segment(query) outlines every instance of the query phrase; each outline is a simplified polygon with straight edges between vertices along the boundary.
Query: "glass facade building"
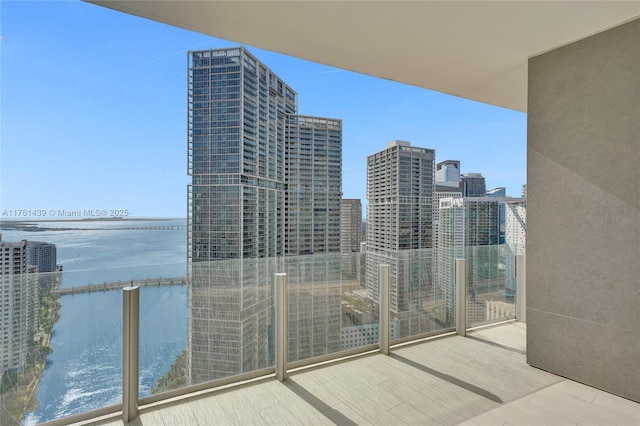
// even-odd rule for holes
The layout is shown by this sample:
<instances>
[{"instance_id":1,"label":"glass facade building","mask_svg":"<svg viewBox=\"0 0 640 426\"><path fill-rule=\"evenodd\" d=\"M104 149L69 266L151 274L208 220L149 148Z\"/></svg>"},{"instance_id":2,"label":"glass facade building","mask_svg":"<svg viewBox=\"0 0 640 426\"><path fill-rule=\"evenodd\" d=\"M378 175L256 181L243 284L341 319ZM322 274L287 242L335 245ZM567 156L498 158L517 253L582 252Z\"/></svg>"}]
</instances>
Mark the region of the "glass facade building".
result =
<instances>
[{"instance_id":1,"label":"glass facade building","mask_svg":"<svg viewBox=\"0 0 640 426\"><path fill-rule=\"evenodd\" d=\"M481 173L466 173L461 175L460 179L464 197L481 197L485 196L486 192L486 183L485 179Z\"/></svg>"},{"instance_id":2,"label":"glass facade building","mask_svg":"<svg viewBox=\"0 0 640 426\"><path fill-rule=\"evenodd\" d=\"M188 188L188 266L191 283L189 333L189 374L192 384L273 366L273 275L286 269L281 256L340 252L340 221L342 134L342 120L297 115L297 93L243 47L188 52L188 171L192 181ZM292 297L302 298L310 294L306 283L298 283L290 288ZM296 332L299 336L312 328L308 318ZM334 327L341 322L338 312L326 320ZM325 347L339 348L339 339ZM340 288L336 287L334 296L340 298Z\"/></svg>"},{"instance_id":3,"label":"glass facade building","mask_svg":"<svg viewBox=\"0 0 640 426\"><path fill-rule=\"evenodd\" d=\"M286 130L285 167L285 203L284 210L285 230L284 234L285 246L285 255L299 255L319 253L331 253L340 251L340 205L342 193L342 120L299 115L291 115L287 117Z\"/></svg>"}]
</instances>

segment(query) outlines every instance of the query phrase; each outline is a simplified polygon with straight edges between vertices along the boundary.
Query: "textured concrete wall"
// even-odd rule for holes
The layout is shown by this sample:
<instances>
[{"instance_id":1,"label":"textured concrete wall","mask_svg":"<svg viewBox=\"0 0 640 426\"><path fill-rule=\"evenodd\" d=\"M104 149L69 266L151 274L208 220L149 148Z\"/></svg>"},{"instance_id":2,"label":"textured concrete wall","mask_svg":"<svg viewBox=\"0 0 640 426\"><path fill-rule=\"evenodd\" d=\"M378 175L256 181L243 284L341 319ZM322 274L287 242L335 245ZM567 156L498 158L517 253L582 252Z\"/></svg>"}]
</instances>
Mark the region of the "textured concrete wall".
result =
<instances>
[{"instance_id":1,"label":"textured concrete wall","mask_svg":"<svg viewBox=\"0 0 640 426\"><path fill-rule=\"evenodd\" d=\"M640 401L640 20L636 20L529 60L528 150L527 311L528 332L527 355L529 364L636 401Z\"/></svg>"}]
</instances>

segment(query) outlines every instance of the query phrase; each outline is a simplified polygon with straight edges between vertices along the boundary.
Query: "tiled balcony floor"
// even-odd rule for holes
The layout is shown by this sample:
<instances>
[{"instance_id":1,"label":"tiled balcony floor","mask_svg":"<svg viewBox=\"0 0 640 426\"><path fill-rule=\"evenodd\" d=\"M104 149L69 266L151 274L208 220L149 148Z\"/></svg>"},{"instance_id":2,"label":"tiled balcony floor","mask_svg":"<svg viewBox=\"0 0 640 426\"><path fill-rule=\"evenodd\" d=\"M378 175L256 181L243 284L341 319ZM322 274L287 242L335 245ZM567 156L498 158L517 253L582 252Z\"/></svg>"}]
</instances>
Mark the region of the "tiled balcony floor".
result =
<instances>
[{"instance_id":1,"label":"tiled balcony floor","mask_svg":"<svg viewBox=\"0 0 640 426\"><path fill-rule=\"evenodd\" d=\"M391 356L374 354L291 374L287 382L281 383L271 378L247 385L214 392L142 409L134 425L262 425L324 425L328 424L349 425L544 425L640 425L640 404L603 392L526 365L525 358L526 326L515 322L470 332L467 337L451 336L394 349ZM117 417L112 417L90 424L101 425L123 425Z\"/></svg>"}]
</instances>

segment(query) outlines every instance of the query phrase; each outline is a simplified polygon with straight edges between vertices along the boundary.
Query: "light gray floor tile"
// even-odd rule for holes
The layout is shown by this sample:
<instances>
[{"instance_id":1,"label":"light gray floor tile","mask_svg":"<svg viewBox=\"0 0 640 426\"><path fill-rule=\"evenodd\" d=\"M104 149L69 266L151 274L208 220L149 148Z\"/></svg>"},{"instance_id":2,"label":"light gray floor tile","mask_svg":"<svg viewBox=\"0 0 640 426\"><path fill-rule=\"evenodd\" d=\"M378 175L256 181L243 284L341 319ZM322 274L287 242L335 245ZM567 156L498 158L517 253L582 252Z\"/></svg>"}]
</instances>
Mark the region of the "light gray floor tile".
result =
<instances>
[{"instance_id":1,"label":"light gray floor tile","mask_svg":"<svg viewBox=\"0 0 640 426\"><path fill-rule=\"evenodd\" d=\"M469 338L451 336L393 349L391 356L369 355L292 373L286 383L268 380L146 409L131 426L216 425L272 425L291 424L314 425L430 425L443 426L459 424L467 426L574 425L640 425L640 404L562 378L527 365L523 352L526 342L526 326L517 322L472 331ZM112 417L94 423L101 426L120 426L123 422Z\"/></svg>"},{"instance_id":2,"label":"light gray floor tile","mask_svg":"<svg viewBox=\"0 0 640 426\"><path fill-rule=\"evenodd\" d=\"M232 423L229 417L225 413L222 407L214 395L210 395L208 396L194 399L188 402L188 403L197 419L200 426L204 426L213 424L220 425L228 425Z\"/></svg>"},{"instance_id":3,"label":"light gray floor tile","mask_svg":"<svg viewBox=\"0 0 640 426\"><path fill-rule=\"evenodd\" d=\"M624 398L619 397L615 395L608 394L602 391L598 391L592 402L593 405L595 405L606 408L624 415L636 421L637 421L640 426L640 404L634 402ZM584 384L580 386L586 387Z\"/></svg>"}]
</instances>

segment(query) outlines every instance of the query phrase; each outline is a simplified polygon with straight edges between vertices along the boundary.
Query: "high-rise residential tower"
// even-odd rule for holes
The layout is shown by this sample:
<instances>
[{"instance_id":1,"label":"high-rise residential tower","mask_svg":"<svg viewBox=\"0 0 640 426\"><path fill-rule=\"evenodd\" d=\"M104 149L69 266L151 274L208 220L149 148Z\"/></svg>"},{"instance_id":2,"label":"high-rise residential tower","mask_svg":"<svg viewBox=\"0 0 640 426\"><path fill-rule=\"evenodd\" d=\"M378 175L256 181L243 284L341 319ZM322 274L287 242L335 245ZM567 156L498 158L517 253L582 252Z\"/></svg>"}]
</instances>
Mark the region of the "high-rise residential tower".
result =
<instances>
[{"instance_id":1,"label":"high-rise residential tower","mask_svg":"<svg viewBox=\"0 0 640 426\"><path fill-rule=\"evenodd\" d=\"M289 115L286 122L285 161L285 198L284 213L285 227L284 231L285 255L295 255L340 252L340 207L342 192L342 120L300 115Z\"/></svg>"},{"instance_id":2,"label":"high-rise residential tower","mask_svg":"<svg viewBox=\"0 0 640 426\"><path fill-rule=\"evenodd\" d=\"M0 312L2 312L2 320L0 320L0 378L8 370L20 370L26 362L35 320L35 283L28 274L27 251L28 244L26 240L19 242L3 242L0 233Z\"/></svg>"},{"instance_id":3,"label":"high-rise residential tower","mask_svg":"<svg viewBox=\"0 0 640 426\"><path fill-rule=\"evenodd\" d=\"M188 188L188 266L191 280L189 338L189 369L191 382L196 383L273 366L273 275L284 270L282 255L340 252L341 155L342 120L297 115L297 93L243 47L188 52L188 172L192 180ZM328 341L324 348L339 347L339 332L334 329L335 341ZM339 327L339 303L336 321ZM295 333L304 336L306 329Z\"/></svg>"},{"instance_id":4,"label":"high-rise residential tower","mask_svg":"<svg viewBox=\"0 0 640 426\"><path fill-rule=\"evenodd\" d=\"M190 263L220 259L238 259L277 256L284 254L284 242L281 237L284 227L284 182L285 128L287 115L297 112L297 94L276 75L242 47L189 52L188 99L188 171L193 180L189 186L188 231L188 255Z\"/></svg>"},{"instance_id":5,"label":"high-rise residential tower","mask_svg":"<svg viewBox=\"0 0 640 426\"><path fill-rule=\"evenodd\" d=\"M432 215L433 219L433 224L434 240L433 247L439 247L439 217L440 200L444 198L458 197L462 197L462 191L457 187L450 186L444 185L440 185L438 181L436 183L433 201L433 211Z\"/></svg>"},{"instance_id":6,"label":"high-rise residential tower","mask_svg":"<svg viewBox=\"0 0 640 426\"><path fill-rule=\"evenodd\" d=\"M422 282L411 275L411 271L398 271L398 254L403 251L429 248L433 247L432 206L434 191L435 150L411 146L409 142L393 141L388 144L386 149L367 158L367 196L368 200L367 215L367 293L374 301L378 300L377 264L385 263L391 265L391 280L390 284L391 298L390 308L395 315L409 309L412 290L408 284Z\"/></svg>"},{"instance_id":7,"label":"high-rise residential tower","mask_svg":"<svg viewBox=\"0 0 640 426\"><path fill-rule=\"evenodd\" d=\"M55 244L37 241L30 241L28 243L28 264L33 265L37 267L37 272L40 273L55 272L57 268L57 249Z\"/></svg>"},{"instance_id":8,"label":"high-rise residential tower","mask_svg":"<svg viewBox=\"0 0 640 426\"><path fill-rule=\"evenodd\" d=\"M188 262L191 281L189 339L189 366L191 382L196 383L269 366L273 357L268 337L272 334L271 293L272 275L278 270L274 262L267 259L284 255L284 164L287 115L297 112L297 94L274 73L242 47L188 52L188 172L192 180L188 188Z\"/></svg>"}]
</instances>

